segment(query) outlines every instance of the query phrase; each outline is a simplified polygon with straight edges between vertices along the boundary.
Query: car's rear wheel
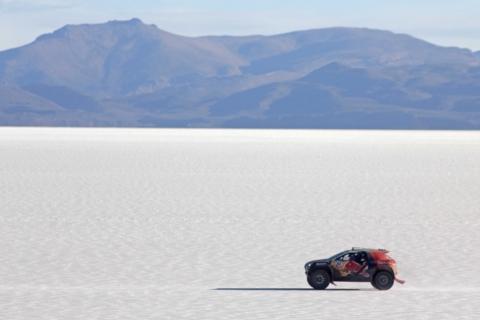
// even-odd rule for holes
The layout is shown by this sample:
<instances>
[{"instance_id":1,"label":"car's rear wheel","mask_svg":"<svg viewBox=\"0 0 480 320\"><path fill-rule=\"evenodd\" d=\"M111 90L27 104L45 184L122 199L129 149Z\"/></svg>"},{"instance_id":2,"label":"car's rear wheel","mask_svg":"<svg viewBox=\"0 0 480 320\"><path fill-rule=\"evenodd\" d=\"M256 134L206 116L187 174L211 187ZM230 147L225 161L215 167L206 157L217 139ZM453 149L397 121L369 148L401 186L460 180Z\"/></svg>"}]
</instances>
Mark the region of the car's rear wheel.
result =
<instances>
[{"instance_id":1,"label":"car's rear wheel","mask_svg":"<svg viewBox=\"0 0 480 320\"><path fill-rule=\"evenodd\" d=\"M329 273L325 270L316 270L312 272L308 275L307 280L310 286L315 289L318 290L322 290L327 288L330 283L330 277Z\"/></svg>"},{"instance_id":2,"label":"car's rear wheel","mask_svg":"<svg viewBox=\"0 0 480 320\"><path fill-rule=\"evenodd\" d=\"M389 272L385 271L381 271L376 273L371 283L373 287L379 290L388 290L393 286L394 282L394 276Z\"/></svg>"}]
</instances>

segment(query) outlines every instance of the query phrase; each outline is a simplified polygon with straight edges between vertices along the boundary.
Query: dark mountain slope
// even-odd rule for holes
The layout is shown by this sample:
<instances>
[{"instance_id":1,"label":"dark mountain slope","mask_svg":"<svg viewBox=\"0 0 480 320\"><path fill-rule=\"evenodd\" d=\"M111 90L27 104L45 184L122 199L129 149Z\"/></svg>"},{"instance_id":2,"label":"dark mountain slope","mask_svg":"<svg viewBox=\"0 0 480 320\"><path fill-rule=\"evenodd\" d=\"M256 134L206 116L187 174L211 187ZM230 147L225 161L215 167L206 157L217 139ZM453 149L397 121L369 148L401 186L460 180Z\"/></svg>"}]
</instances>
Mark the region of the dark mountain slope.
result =
<instances>
[{"instance_id":1,"label":"dark mountain slope","mask_svg":"<svg viewBox=\"0 0 480 320\"><path fill-rule=\"evenodd\" d=\"M465 115L457 111L472 112L480 111L478 100L469 100L442 99L427 92L421 92L394 82L388 72L382 73L378 71L372 72L366 69L349 67L334 63L314 71L301 79L264 86L235 94L219 101L211 107L211 116L224 119L223 126L244 127L254 127L259 126L297 128L304 122L306 128L402 128L415 129L426 128L430 129L451 128L474 128L480 125L480 113Z\"/></svg>"}]
</instances>

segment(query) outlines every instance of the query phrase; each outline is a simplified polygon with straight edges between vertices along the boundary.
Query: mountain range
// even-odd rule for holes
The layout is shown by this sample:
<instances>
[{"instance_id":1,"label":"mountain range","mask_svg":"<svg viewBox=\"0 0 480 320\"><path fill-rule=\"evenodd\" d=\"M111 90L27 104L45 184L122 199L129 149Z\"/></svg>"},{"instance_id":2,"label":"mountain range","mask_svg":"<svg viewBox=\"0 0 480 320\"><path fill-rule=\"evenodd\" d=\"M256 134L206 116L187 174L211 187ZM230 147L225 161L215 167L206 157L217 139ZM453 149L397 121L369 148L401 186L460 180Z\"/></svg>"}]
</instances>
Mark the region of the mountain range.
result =
<instances>
[{"instance_id":1,"label":"mountain range","mask_svg":"<svg viewBox=\"0 0 480 320\"><path fill-rule=\"evenodd\" d=\"M407 35L362 28L332 28L301 31L269 36L218 36L186 37L170 33L136 19L126 21L112 21L102 24L68 25L50 34L42 35L28 45L0 52L0 125L163 127L314 128L414 129L480 129L480 52L451 47L441 47Z\"/></svg>"}]
</instances>

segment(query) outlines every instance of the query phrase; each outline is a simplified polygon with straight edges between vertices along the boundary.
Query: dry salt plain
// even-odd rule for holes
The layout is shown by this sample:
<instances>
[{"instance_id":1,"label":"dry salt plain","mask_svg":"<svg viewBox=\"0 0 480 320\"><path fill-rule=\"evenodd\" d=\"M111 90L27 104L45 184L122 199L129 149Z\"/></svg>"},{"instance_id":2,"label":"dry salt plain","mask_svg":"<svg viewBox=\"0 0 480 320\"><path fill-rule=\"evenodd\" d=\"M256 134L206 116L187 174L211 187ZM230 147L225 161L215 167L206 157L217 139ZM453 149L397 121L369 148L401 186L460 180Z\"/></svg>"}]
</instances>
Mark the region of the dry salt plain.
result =
<instances>
[{"instance_id":1,"label":"dry salt plain","mask_svg":"<svg viewBox=\"0 0 480 320\"><path fill-rule=\"evenodd\" d=\"M282 131L200 130L59 129L0 128L0 319L369 319L385 317L389 319L480 319L480 132ZM336 290L316 291L307 288L302 265L309 259L324 257L353 246L388 247L399 264L400 275L408 282L387 292L374 291L369 285L339 284Z\"/></svg>"}]
</instances>

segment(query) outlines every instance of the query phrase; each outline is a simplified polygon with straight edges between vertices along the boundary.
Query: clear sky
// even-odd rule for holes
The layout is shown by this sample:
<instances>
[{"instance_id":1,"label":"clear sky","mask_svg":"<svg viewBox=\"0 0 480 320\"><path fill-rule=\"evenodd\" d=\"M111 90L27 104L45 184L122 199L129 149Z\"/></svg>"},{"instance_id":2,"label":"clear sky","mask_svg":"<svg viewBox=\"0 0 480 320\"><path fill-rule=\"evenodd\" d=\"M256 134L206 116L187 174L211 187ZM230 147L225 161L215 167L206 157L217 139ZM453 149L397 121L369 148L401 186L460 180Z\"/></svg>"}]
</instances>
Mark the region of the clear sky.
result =
<instances>
[{"instance_id":1,"label":"clear sky","mask_svg":"<svg viewBox=\"0 0 480 320\"><path fill-rule=\"evenodd\" d=\"M437 44L464 47L480 51L480 0L324 0L176 0L102 0L0 0L0 50L25 44L35 39L38 35L52 31L66 24L93 23L116 19L127 19L137 17L148 23L156 24L160 28L175 33L186 35L227 34L237 35L248 34L270 34L305 29L335 26L347 26L376 28L411 34Z\"/></svg>"}]
</instances>

